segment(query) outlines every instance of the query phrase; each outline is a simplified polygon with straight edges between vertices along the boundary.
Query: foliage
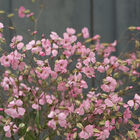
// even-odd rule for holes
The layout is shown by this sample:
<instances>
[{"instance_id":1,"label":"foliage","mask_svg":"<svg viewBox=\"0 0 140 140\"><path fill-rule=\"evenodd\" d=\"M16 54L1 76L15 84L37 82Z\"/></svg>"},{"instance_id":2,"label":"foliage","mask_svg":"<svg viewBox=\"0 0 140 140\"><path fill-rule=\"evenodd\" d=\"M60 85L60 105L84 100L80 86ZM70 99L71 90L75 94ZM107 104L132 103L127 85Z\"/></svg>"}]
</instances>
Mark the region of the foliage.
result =
<instances>
[{"instance_id":1,"label":"foliage","mask_svg":"<svg viewBox=\"0 0 140 140\"><path fill-rule=\"evenodd\" d=\"M0 117L0 131L4 139L11 138L15 140L18 136L20 140L35 140L42 139L46 140L58 138L67 140L80 139L99 139L104 140L108 138L114 138L115 140L124 139L136 139L140 138L140 118L136 112L138 111L140 103L140 97L138 92L134 93L134 91L140 84L139 80L140 74L139 70L140 64L140 42L136 38L132 39L135 44L136 48L133 53L127 53L127 55L123 57L115 57L112 53L116 51L117 41L110 43L101 43L99 34L90 38L88 29L85 26L80 33L76 34L76 30L68 27L61 38L56 32L51 32L50 37L46 38L44 34L40 39L36 40L37 30L32 32L33 39L29 42L25 44L22 35L17 35L13 37L9 45L11 52L5 52L3 47L6 43L3 33L5 29L3 23L0 22L0 44L2 54L0 58L0 62L3 69L0 79L1 94ZM30 18L36 25L36 19L33 12L21 6L18 10L19 18ZM140 29L139 27L130 27L127 29L133 32ZM124 98L129 95L133 96L131 100L124 100ZM94 81L94 86L89 86L88 81ZM8 14L8 18L14 17L14 14ZM6 12L0 11L1 15Z\"/></svg>"}]
</instances>

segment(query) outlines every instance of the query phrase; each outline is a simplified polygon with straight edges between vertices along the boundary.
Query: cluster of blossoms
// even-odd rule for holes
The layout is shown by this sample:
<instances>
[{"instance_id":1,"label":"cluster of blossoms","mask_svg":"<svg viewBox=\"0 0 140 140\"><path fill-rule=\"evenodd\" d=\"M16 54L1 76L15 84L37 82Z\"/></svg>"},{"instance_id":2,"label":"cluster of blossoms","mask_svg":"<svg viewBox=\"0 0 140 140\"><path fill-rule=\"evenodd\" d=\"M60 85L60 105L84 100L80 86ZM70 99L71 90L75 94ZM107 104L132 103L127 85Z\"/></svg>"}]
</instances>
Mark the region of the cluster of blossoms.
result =
<instances>
[{"instance_id":1,"label":"cluster of blossoms","mask_svg":"<svg viewBox=\"0 0 140 140\"><path fill-rule=\"evenodd\" d=\"M0 107L0 124L6 137L13 137L16 135L23 139L28 139L32 136L33 139L40 139L42 133L46 132L46 136L43 138L53 139L56 135L62 139L70 140L79 139L91 139L104 140L112 137L110 132L114 133L114 138L123 139L136 139L140 138L140 118L133 113L139 109L140 103L140 96L138 92L132 94L135 94L133 99L129 100L125 103L122 96L130 92L135 88L137 80L140 76L138 69L140 66L140 57L135 53L131 53L128 58L122 59L110 54L116 50L117 41L110 43L101 43L99 34L90 38L88 28L84 27L80 34L76 35L75 29L71 28L67 28L62 38L56 32L51 32L49 39L44 36L39 40L32 40L27 43L23 43L23 36L19 35L13 37L9 46L12 50L12 52L8 54L3 51L0 61L1 66L5 69L0 79L1 93L4 91L7 100L2 103ZM24 17L27 11L22 7L19 8L19 17ZM1 40L3 31L4 25L0 22L0 44L4 43ZM122 88L128 77L135 84L131 83ZM91 79L97 82L99 82L92 87L88 84ZM127 132L120 132L123 126L127 128ZM82 38L83 38L83 42L78 40ZM95 44L90 45L91 41ZM98 79L101 74L102 78ZM139 122L133 121L134 119Z\"/></svg>"},{"instance_id":2,"label":"cluster of blossoms","mask_svg":"<svg viewBox=\"0 0 140 140\"><path fill-rule=\"evenodd\" d=\"M25 9L25 7L24 6L20 6L20 8L18 10L18 14L20 18L24 18L26 16L28 18L33 16L34 14L32 11L31 13L29 9Z\"/></svg>"}]
</instances>

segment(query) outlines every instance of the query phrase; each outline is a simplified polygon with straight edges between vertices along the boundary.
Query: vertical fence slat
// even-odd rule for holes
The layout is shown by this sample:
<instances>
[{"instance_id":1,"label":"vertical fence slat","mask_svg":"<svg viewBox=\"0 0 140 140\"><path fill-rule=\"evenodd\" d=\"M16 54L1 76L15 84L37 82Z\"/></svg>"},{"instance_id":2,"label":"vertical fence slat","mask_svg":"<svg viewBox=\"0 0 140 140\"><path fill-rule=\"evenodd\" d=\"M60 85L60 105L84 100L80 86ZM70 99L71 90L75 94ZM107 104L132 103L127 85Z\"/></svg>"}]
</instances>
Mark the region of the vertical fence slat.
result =
<instances>
[{"instance_id":1,"label":"vertical fence slat","mask_svg":"<svg viewBox=\"0 0 140 140\"><path fill-rule=\"evenodd\" d=\"M114 8L113 4L114 6L114 1L110 0L94 0L93 6L94 8L94 34L100 34L102 36L102 40L108 42L110 42L114 40L114 27L115 29L114 24Z\"/></svg>"},{"instance_id":2,"label":"vertical fence slat","mask_svg":"<svg viewBox=\"0 0 140 140\"><path fill-rule=\"evenodd\" d=\"M10 10L11 4L11 0L0 0L0 10L3 10L7 12L4 14L0 14L0 22L4 22L3 23L6 28L5 29L4 35L6 38L8 43L9 41L10 43L11 35L11 31L6 27L10 26L11 22L10 24L11 20L7 18L7 14L11 12L11 8Z\"/></svg>"},{"instance_id":3,"label":"vertical fence slat","mask_svg":"<svg viewBox=\"0 0 140 140\"><path fill-rule=\"evenodd\" d=\"M82 27L87 26L89 29L90 27L90 1L80 0L55 0L49 1L51 0L45 0L44 2L44 6L45 8L42 14L41 15L38 25L39 32L40 34L45 32L45 33L49 34L52 31L56 31L56 32L61 34L65 31L66 27L71 27L75 28L78 32L80 31ZM26 20L26 23L23 19L15 18L14 20L14 24L15 24L17 28L17 32L24 34L26 37L26 30L24 29L31 28L32 30L32 25L28 22ZM18 7L21 5L25 6L25 8L30 9L37 14L38 14L38 11L35 4L32 4L31 6L31 0L26 0L22 1L19 1L18 3L15 1L13 1L13 9ZM23 22L25 22L24 26L23 23Z\"/></svg>"}]
</instances>

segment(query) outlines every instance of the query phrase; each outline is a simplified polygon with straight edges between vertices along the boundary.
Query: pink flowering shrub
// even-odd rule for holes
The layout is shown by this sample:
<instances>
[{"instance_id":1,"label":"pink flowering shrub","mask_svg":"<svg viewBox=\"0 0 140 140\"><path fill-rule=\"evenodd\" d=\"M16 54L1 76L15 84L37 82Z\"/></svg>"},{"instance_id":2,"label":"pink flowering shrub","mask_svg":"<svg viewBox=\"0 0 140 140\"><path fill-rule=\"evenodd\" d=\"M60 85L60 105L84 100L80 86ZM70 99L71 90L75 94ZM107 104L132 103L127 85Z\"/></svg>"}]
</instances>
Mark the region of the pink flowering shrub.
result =
<instances>
[{"instance_id":1,"label":"pink flowering shrub","mask_svg":"<svg viewBox=\"0 0 140 140\"><path fill-rule=\"evenodd\" d=\"M0 81L1 93L5 98L1 97L0 112L0 131L3 139L7 138L25 140L37 140L42 139L51 140L60 138L61 139L71 140L78 139L91 139L104 140L109 138L117 140L120 139L125 139L132 140L140 138L140 117L137 113L140 105L140 93L138 90L135 94L133 90L140 84L138 81L140 77L139 67L140 69L140 52L139 50L140 42L135 39L137 50L122 58L114 56L111 54L116 51L117 41L110 43L101 43L99 34L92 37L90 37L88 30L85 26L78 35L75 29L71 28L67 28L62 38L56 32L51 32L50 37L42 36L39 40L33 39L26 43L24 43L24 37L21 35L17 35L13 37L9 45L12 51L10 53L2 51L0 59L1 68L5 69L1 74ZM33 14L22 6L18 10L19 17L21 18L33 16ZM0 22L0 48L5 43L5 39L3 35L4 27L3 23ZM92 87L88 85L88 80L93 79L97 83ZM126 101L124 98L131 94L132 99ZM139 30L139 27L129 27L129 30ZM102 79L97 77L102 74ZM125 83L129 80L128 84ZM34 32L36 35L37 31Z\"/></svg>"}]
</instances>

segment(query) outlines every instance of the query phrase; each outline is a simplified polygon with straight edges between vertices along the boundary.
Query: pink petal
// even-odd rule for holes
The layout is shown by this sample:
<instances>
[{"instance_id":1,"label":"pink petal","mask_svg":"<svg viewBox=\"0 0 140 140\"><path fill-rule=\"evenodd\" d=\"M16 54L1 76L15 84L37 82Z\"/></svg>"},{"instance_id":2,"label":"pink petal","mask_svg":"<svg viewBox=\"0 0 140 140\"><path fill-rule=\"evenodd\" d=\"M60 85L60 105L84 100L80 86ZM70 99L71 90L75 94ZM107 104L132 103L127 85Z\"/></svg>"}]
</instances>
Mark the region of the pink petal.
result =
<instances>
[{"instance_id":1,"label":"pink petal","mask_svg":"<svg viewBox=\"0 0 140 140\"><path fill-rule=\"evenodd\" d=\"M64 113L60 113L58 116L58 119L61 120L65 120L66 119L66 115Z\"/></svg>"},{"instance_id":2,"label":"pink petal","mask_svg":"<svg viewBox=\"0 0 140 140\"><path fill-rule=\"evenodd\" d=\"M18 111L19 115L23 116L25 112L25 109L21 107L18 107Z\"/></svg>"},{"instance_id":3,"label":"pink petal","mask_svg":"<svg viewBox=\"0 0 140 140\"><path fill-rule=\"evenodd\" d=\"M53 118L55 114L55 112L53 111L51 111L48 116L48 118Z\"/></svg>"},{"instance_id":4,"label":"pink petal","mask_svg":"<svg viewBox=\"0 0 140 140\"><path fill-rule=\"evenodd\" d=\"M5 136L10 138L11 136L11 131L10 130L6 132L5 135Z\"/></svg>"},{"instance_id":5,"label":"pink petal","mask_svg":"<svg viewBox=\"0 0 140 140\"><path fill-rule=\"evenodd\" d=\"M10 126L8 125L6 126L3 127L3 128L5 132L10 130Z\"/></svg>"},{"instance_id":6,"label":"pink petal","mask_svg":"<svg viewBox=\"0 0 140 140\"><path fill-rule=\"evenodd\" d=\"M134 101L133 100L130 100L126 103L131 107L135 106L134 105Z\"/></svg>"},{"instance_id":7,"label":"pink petal","mask_svg":"<svg viewBox=\"0 0 140 140\"><path fill-rule=\"evenodd\" d=\"M105 103L108 107L112 107L113 105L112 101L108 99L105 99Z\"/></svg>"},{"instance_id":8,"label":"pink petal","mask_svg":"<svg viewBox=\"0 0 140 140\"><path fill-rule=\"evenodd\" d=\"M16 105L18 106L22 106L23 102L19 99L17 100L16 101Z\"/></svg>"},{"instance_id":9,"label":"pink petal","mask_svg":"<svg viewBox=\"0 0 140 140\"><path fill-rule=\"evenodd\" d=\"M21 42L17 44L17 49L20 50L24 47L24 43Z\"/></svg>"},{"instance_id":10,"label":"pink petal","mask_svg":"<svg viewBox=\"0 0 140 140\"><path fill-rule=\"evenodd\" d=\"M3 23L0 22L0 28L1 30L4 26Z\"/></svg>"}]
</instances>

